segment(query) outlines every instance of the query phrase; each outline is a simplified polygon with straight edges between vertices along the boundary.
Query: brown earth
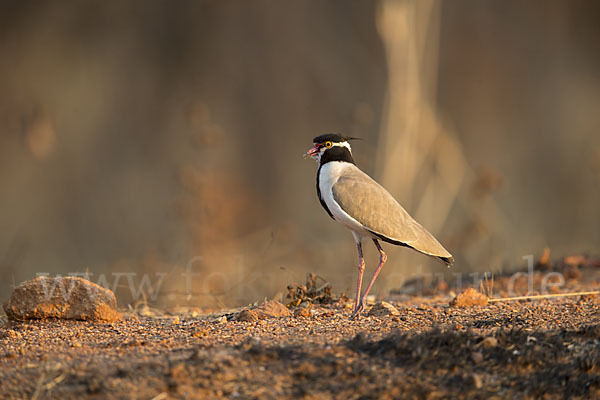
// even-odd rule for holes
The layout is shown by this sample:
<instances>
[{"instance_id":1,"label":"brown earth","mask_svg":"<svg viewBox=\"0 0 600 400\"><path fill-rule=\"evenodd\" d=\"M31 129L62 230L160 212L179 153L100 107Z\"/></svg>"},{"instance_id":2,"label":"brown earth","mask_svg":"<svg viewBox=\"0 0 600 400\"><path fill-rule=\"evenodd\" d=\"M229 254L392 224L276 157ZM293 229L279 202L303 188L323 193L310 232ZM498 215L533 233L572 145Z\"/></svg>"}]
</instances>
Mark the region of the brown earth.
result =
<instances>
[{"instance_id":1,"label":"brown earth","mask_svg":"<svg viewBox=\"0 0 600 400\"><path fill-rule=\"evenodd\" d=\"M239 310L199 315L198 310L180 309L159 312L125 313L123 320L111 323L56 320L6 322L0 330L0 398L141 398L145 399L202 398L278 399L283 398L353 399L364 398L600 398L600 301L597 295L561 297L531 301L499 301L467 307L449 307L449 289L429 297L403 296L386 299L399 310L399 315L368 316L368 306L361 319L350 321L351 300L320 295L307 296L306 286L289 287L295 314L279 317L264 316L259 307L238 320ZM581 270L577 278L568 280L565 290L597 290L600 268L594 265ZM501 294L503 278L497 277L495 290Z\"/></svg>"}]
</instances>

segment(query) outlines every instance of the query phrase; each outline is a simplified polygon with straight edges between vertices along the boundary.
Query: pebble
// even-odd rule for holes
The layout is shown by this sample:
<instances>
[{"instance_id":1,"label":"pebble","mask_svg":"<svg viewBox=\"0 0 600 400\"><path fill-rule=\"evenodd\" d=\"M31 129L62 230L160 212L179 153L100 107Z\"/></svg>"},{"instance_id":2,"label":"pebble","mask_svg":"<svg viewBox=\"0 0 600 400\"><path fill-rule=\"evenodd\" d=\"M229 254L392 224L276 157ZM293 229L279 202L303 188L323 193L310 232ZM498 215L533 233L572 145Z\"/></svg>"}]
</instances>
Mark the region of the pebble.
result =
<instances>
[{"instance_id":1,"label":"pebble","mask_svg":"<svg viewBox=\"0 0 600 400\"><path fill-rule=\"evenodd\" d=\"M387 302L382 301L375 304L371 309L368 314L368 316L375 316L379 317L386 316L396 316L400 314L398 310L391 304Z\"/></svg>"},{"instance_id":2,"label":"pebble","mask_svg":"<svg viewBox=\"0 0 600 400\"><path fill-rule=\"evenodd\" d=\"M452 307L480 306L484 306L488 304L488 298L483 294L479 292L472 288L468 288L463 291L457 296L452 300L450 301L449 305Z\"/></svg>"},{"instance_id":3,"label":"pebble","mask_svg":"<svg viewBox=\"0 0 600 400\"><path fill-rule=\"evenodd\" d=\"M486 348L496 347L498 343L497 339L494 337L491 336L487 337L477 345Z\"/></svg>"}]
</instances>

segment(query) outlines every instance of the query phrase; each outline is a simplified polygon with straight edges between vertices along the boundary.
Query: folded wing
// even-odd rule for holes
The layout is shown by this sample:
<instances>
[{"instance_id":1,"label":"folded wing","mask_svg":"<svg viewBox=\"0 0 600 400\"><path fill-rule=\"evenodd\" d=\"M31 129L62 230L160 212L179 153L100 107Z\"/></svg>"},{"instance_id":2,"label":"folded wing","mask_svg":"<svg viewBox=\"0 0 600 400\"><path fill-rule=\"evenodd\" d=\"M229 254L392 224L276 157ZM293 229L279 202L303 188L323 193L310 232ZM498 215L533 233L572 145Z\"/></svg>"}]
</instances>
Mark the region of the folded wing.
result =
<instances>
[{"instance_id":1,"label":"folded wing","mask_svg":"<svg viewBox=\"0 0 600 400\"><path fill-rule=\"evenodd\" d=\"M439 258L447 264L452 264L453 260L452 255L421 225L411 217L397 201L393 198L389 192L366 174L357 168L346 170L332 187L332 193L335 200L346 213L362 224L364 228L385 241L394 244L407 246L427 255Z\"/></svg>"}]
</instances>

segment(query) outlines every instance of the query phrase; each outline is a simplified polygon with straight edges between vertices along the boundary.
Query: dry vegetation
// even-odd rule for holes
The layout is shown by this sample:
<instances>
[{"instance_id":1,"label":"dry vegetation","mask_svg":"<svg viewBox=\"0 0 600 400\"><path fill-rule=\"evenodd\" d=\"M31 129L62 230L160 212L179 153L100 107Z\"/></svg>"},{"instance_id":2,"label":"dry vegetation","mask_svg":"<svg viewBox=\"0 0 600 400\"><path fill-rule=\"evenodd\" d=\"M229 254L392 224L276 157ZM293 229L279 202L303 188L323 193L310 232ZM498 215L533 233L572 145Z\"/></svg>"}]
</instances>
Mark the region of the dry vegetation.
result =
<instances>
[{"instance_id":1,"label":"dry vegetation","mask_svg":"<svg viewBox=\"0 0 600 400\"><path fill-rule=\"evenodd\" d=\"M600 302L597 295L559 297L536 301L497 301L484 306L450 307L448 292L422 297L402 295L390 299L400 314L377 317L366 314L358 321L348 320L352 302L345 297L332 297L330 288L311 275L305 285L290 285L288 299L293 309L307 311L293 315L284 308L254 307L252 312L258 317L240 322L240 309L207 314L195 309L172 309L155 312L145 306L141 312L127 312L123 321L112 323L53 321L8 322L0 330L0 397L5 398L249 398L269 399L282 398L475 398L588 398L600 396ZM596 261L577 266L578 276L569 281L569 290L597 290L600 273ZM503 290L503 277L494 282L497 293Z\"/></svg>"}]
</instances>

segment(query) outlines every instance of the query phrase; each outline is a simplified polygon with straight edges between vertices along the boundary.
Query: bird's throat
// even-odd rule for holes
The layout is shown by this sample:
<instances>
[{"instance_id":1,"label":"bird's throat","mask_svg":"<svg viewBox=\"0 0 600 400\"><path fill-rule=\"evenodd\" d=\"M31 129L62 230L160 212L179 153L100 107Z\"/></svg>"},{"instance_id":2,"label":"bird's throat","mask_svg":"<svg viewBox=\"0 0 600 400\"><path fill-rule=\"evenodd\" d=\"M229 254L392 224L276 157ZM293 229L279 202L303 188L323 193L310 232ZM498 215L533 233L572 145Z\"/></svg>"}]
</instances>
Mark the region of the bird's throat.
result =
<instances>
[{"instance_id":1,"label":"bird's throat","mask_svg":"<svg viewBox=\"0 0 600 400\"><path fill-rule=\"evenodd\" d=\"M353 164L355 164L351 153L349 149L345 147L335 146L334 147L327 149L322 155L320 159L320 166L332 161L338 161L347 162Z\"/></svg>"}]
</instances>

